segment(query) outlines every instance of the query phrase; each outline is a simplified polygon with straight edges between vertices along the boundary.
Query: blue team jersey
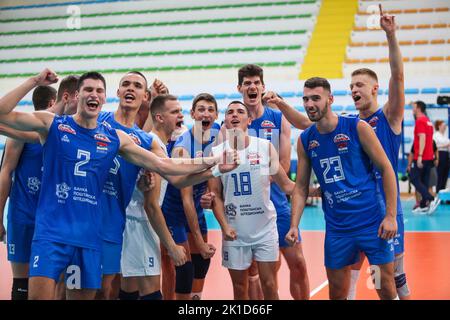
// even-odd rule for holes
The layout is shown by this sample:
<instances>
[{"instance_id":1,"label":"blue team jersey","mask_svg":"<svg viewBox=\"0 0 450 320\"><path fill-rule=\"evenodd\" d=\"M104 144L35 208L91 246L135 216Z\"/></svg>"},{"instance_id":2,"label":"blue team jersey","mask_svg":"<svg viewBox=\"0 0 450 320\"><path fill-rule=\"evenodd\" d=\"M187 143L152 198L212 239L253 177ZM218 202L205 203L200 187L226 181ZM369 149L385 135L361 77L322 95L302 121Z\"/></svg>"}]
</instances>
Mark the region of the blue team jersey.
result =
<instances>
[{"instance_id":1,"label":"blue team jersey","mask_svg":"<svg viewBox=\"0 0 450 320\"><path fill-rule=\"evenodd\" d=\"M9 196L8 217L9 221L33 225L35 224L35 214L41 188L42 170L42 146L39 144L35 144L25 143L16 168L13 175L13 182Z\"/></svg>"},{"instance_id":2,"label":"blue team jersey","mask_svg":"<svg viewBox=\"0 0 450 320\"><path fill-rule=\"evenodd\" d=\"M375 132L389 160L392 165L395 175L398 171L398 157L401 141L401 134L395 134L392 130L382 108L380 108L373 114L366 119L362 119L371 125ZM378 169L375 166L374 168L378 184L382 195L385 201L385 195L381 175ZM397 189L397 215L401 215L403 214L401 205L399 183L398 179L396 179Z\"/></svg>"},{"instance_id":3,"label":"blue team jersey","mask_svg":"<svg viewBox=\"0 0 450 320\"><path fill-rule=\"evenodd\" d=\"M171 151L176 148L180 147L187 151L191 158L195 158L207 156L210 154L213 143L217 136L219 130L211 128L211 139L206 143L201 144L196 140L194 138L192 130L188 130L181 135L174 144ZM162 206L162 210L165 216L169 221L169 223L176 222L185 222L186 218L184 212L183 204L181 198L181 193L179 189L169 183L167 188ZM200 183L193 186L193 194L194 202L198 217L201 218L204 214L203 209L200 204L201 196L205 193L207 186L207 181Z\"/></svg>"},{"instance_id":4,"label":"blue team jersey","mask_svg":"<svg viewBox=\"0 0 450 320\"><path fill-rule=\"evenodd\" d=\"M282 114L279 110L275 110L264 106L264 113L260 118L252 120L252 121L249 127L249 135L270 140L279 153L279 144L281 132ZM286 195L276 183L271 183L271 199L277 211L277 216L283 215L290 216L290 207Z\"/></svg>"},{"instance_id":5,"label":"blue team jersey","mask_svg":"<svg viewBox=\"0 0 450 320\"><path fill-rule=\"evenodd\" d=\"M323 196L322 205L326 221L326 231L333 233L357 234L377 229L383 217L382 201L377 189L372 162L362 148L357 131L358 118L339 116L337 126L334 131L326 134L320 134L315 124L304 131L300 136L305 152L309 158L313 169L320 184Z\"/></svg>"},{"instance_id":6,"label":"blue team jersey","mask_svg":"<svg viewBox=\"0 0 450 320\"><path fill-rule=\"evenodd\" d=\"M43 240L52 241L73 246L100 250L102 242L101 234L102 224L102 216L99 203L103 188L114 159L120 147L120 142L115 130L104 124L100 124L94 129L89 129L79 126L71 116L55 116L49 130L47 139L43 147L43 171L41 191L36 212L36 228L33 240Z\"/></svg>"},{"instance_id":7,"label":"blue team jersey","mask_svg":"<svg viewBox=\"0 0 450 320\"><path fill-rule=\"evenodd\" d=\"M126 215L126 209L131 199L136 182L140 167L124 160L121 156L117 155L115 159L112 167L110 167L108 176L103 190L103 194L100 200L101 210L103 213L103 240L121 244L123 239L123 232L125 227ZM120 129L129 135L136 144L147 150L151 150L152 136L145 132L135 125L131 128L126 127L117 122L114 118L114 112L101 112L98 119L98 123L105 122L115 129Z\"/></svg>"}]
</instances>

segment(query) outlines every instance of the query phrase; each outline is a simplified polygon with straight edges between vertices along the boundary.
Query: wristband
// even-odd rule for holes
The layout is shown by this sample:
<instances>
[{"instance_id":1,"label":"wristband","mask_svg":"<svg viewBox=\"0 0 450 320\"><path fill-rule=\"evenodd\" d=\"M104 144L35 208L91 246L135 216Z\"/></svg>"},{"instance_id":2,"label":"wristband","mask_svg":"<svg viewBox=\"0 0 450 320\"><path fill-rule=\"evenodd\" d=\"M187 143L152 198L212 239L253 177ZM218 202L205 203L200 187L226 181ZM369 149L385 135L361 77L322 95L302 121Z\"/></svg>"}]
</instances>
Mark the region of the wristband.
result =
<instances>
[{"instance_id":1,"label":"wristband","mask_svg":"<svg viewBox=\"0 0 450 320\"><path fill-rule=\"evenodd\" d=\"M222 175L222 174L219 169L219 167L220 166L216 165L211 168L212 172L212 174L214 177L218 177Z\"/></svg>"}]
</instances>

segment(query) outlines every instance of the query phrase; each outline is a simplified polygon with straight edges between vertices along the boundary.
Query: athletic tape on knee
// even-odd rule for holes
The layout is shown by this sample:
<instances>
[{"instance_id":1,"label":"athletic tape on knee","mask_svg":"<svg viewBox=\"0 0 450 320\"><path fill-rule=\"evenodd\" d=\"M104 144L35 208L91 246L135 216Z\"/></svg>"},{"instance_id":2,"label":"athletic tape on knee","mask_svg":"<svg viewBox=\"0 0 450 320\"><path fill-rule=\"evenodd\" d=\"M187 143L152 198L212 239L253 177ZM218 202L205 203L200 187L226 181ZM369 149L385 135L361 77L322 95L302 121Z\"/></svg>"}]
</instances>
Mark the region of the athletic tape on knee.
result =
<instances>
[{"instance_id":1,"label":"athletic tape on knee","mask_svg":"<svg viewBox=\"0 0 450 320\"><path fill-rule=\"evenodd\" d=\"M199 254L191 254L192 264L193 262L194 275L194 279L205 279L207 273L210 265L211 259L203 259L203 257Z\"/></svg>"},{"instance_id":2,"label":"athletic tape on knee","mask_svg":"<svg viewBox=\"0 0 450 320\"><path fill-rule=\"evenodd\" d=\"M407 283L406 279L406 275L403 268L404 264L403 259L403 254L395 257L394 266L394 276L397 292L400 297L402 297L410 295L410 292Z\"/></svg>"},{"instance_id":3,"label":"athletic tape on knee","mask_svg":"<svg viewBox=\"0 0 450 320\"><path fill-rule=\"evenodd\" d=\"M184 265L177 267L175 267L176 271L176 281L175 292L181 294L190 294L192 290L193 275L194 271L193 270L193 265L191 261L187 261Z\"/></svg>"},{"instance_id":4,"label":"athletic tape on knee","mask_svg":"<svg viewBox=\"0 0 450 320\"><path fill-rule=\"evenodd\" d=\"M28 278L13 278L13 283L11 295L11 299L14 300L28 300Z\"/></svg>"}]
</instances>

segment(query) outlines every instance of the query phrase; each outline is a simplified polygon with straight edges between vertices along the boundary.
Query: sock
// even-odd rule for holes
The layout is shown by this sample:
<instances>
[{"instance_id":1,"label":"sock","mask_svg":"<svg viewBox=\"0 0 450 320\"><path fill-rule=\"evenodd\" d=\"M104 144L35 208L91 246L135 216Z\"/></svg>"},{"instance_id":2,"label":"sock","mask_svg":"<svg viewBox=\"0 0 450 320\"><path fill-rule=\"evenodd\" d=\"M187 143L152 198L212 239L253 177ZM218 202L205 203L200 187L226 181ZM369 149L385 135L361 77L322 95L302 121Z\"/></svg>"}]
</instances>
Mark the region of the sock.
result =
<instances>
[{"instance_id":1,"label":"sock","mask_svg":"<svg viewBox=\"0 0 450 320\"><path fill-rule=\"evenodd\" d=\"M14 300L28 300L28 278L13 278L13 284L11 294L11 299Z\"/></svg>"},{"instance_id":2,"label":"sock","mask_svg":"<svg viewBox=\"0 0 450 320\"><path fill-rule=\"evenodd\" d=\"M129 292L124 291L121 289L120 288L119 295L118 299L121 300L138 300L139 298L139 291Z\"/></svg>"},{"instance_id":3,"label":"sock","mask_svg":"<svg viewBox=\"0 0 450 320\"><path fill-rule=\"evenodd\" d=\"M356 298L356 291L357 283L359 278L360 270L351 270L351 277L349 290L347 298L347 300L355 300Z\"/></svg>"},{"instance_id":4,"label":"sock","mask_svg":"<svg viewBox=\"0 0 450 320\"><path fill-rule=\"evenodd\" d=\"M202 294L202 292L192 292L191 295L191 300L201 300Z\"/></svg>"},{"instance_id":5,"label":"sock","mask_svg":"<svg viewBox=\"0 0 450 320\"><path fill-rule=\"evenodd\" d=\"M139 300L162 300L162 295L160 290L159 290L152 293L148 294L144 296L140 296Z\"/></svg>"},{"instance_id":6,"label":"sock","mask_svg":"<svg viewBox=\"0 0 450 320\"><path fill-rule=\"evenodd\" d=\"M400 300L398 295L395 295L397 296L393 299L391 300Z\"/></svg>"}]
</instances>

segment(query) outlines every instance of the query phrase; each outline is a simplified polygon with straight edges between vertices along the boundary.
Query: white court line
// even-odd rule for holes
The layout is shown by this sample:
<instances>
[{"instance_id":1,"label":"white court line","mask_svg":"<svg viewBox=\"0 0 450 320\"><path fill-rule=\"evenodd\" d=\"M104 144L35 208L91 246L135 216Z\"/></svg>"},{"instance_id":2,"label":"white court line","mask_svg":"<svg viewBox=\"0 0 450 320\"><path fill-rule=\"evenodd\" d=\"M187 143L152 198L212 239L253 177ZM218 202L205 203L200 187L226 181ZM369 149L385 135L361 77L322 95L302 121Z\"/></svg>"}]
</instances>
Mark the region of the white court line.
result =
<instances>
[{"instance_id":1,"label":"white court line","mask_svg":"<svg viewBox=\"0 0 450 320\"><path fill-rule=\"evenodd\" d=\"M311 298L315 295L326 286L330 283L327 282L329 281L327 280L324 282L319 286L312 291L310 293L310 298Z\"/></svg>"}]
</instances>

